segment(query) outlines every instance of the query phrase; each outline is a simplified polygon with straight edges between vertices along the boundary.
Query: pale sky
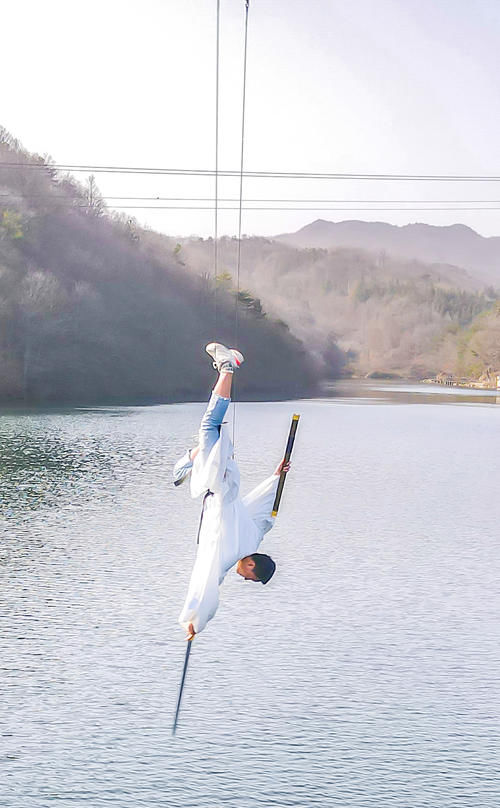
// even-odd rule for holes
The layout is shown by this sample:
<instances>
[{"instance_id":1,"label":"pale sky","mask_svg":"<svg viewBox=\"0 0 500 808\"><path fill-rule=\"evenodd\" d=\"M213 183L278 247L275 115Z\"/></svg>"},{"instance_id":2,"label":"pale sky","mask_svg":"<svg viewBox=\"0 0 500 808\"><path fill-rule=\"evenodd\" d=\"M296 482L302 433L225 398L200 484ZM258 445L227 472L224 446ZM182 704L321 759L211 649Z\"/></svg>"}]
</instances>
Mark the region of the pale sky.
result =
<instances>
[{"instance_id":1,"label":"pale sky","mask_svg":"<svg viewBox=\"0 0 500 808\"><path fill-rule=\"evenodd\" d=\"M500 175L500 0L250 0L245 169L261 171L416 174ZM214 168L216 0L72 0L17 0L16 4L0 0L0 50L2 57L2 101L0 122L30 150L50 154L57 163L199 169ZM323 206L350 210L243 211L243 233L268 235L295 230L316 218L442 224L463 222L484 235L500 235L500 211L362 211L366 208L409 207L398 200L415 200L412 207L456 206L482 207L488 199L500 209L500 182L395 182L271 179L245 179L244 195L246 199L297 200L288 206L321 207L301 200L329 200ZM243 46L244 0L221 0L220 169L239 169ZM95 175L104 196L212 198L214 194L214 178ZM140 222L171 235L213 235L214 212L195 210L129 210ZM219 214L219 233L237 233L238 213L234 209ZM220 179L220 197L238 198L238 180ZM164 202L158 204L205 205L211 202Z\"/></svg>"}]
</instances>

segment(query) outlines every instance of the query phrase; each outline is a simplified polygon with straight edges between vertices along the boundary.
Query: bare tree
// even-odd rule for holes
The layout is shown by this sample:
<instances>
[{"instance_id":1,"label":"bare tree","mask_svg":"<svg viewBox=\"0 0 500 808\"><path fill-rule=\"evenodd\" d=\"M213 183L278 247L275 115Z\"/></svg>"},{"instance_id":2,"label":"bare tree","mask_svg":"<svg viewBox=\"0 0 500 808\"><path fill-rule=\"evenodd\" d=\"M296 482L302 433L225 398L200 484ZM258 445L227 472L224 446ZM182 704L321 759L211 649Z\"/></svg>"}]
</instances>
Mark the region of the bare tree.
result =
<instances>
[{"instance_id":1,"label":"bare tree","mask_svg":"<svg viewBox=\"0 0 500 808\"><path fill-rule=\"evenodd\" d=\"M90 175L87 182L86 196L87 206L87 212L92 215L97 216L102 216L105 212L105 205L104 200L98 188L94 175Z\"/></svg>"}]
</instances>

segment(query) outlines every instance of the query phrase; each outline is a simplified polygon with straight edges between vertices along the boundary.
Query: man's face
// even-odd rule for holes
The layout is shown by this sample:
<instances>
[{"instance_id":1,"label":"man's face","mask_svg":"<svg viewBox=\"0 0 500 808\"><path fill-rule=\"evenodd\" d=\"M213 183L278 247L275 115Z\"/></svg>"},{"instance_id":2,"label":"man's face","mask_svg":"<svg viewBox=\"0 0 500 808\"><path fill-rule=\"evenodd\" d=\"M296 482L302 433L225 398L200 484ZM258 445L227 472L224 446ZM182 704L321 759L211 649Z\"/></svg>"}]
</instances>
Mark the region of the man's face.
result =
<instances>
[{"instance_id":1,"label":"man's face","mask_svg":"<svg viewBox=\"0 0 500 808\"><path fill-rule=\"evenodd\" d=\"M237 562L236 572L247 580L258 582L259 580L255 573L255 563L248 555Z\"/></svg>"}]
</instances>

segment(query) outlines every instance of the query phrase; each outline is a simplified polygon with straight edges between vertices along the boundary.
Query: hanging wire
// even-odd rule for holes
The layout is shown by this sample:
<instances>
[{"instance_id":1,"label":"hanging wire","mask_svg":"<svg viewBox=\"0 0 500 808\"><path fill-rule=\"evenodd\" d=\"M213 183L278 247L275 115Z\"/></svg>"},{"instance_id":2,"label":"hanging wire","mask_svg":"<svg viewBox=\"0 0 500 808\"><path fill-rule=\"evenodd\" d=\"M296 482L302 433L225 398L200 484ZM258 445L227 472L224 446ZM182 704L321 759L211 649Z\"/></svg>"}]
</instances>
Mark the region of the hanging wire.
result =
<instances>
[{"instance_id":1,"label":"hanging wire","mask_svg":"<svg viewBox=\"0 0 500 808\"><path fill-rule=\"evenodd\" d=\"M347 180L369 180L389 182L395 181L452 182L500 182L500 174L480 175L457 175L409 174L372 173L305 172L260 171L245 171L243 176L253 178L273 178ZM105 166L50 163L37 163L16 162L0 160L0 168L5 169L27 169L31 170L94 173L193 176L214 176L214 169L188 169L123 166ZM240 172L236 170L219 170L219 176L230 177L239 177Z\"/></svg>"},{"instance_id":2,"label":"hanging wire","mask_svg":"<svg viewBox=\"0 0 500 808\"><path fill-rule=\"evenodd\" d=\"M374 211L410 212L415 211L484 211L499 210L500 199L359 199L330 199L288 198L248 198L244 200L243 210L256 211L339 211L347 212ZM217 215L222 211L239 210L239 197L200 197L124 196L111 196L100 194L101 199L112 209L139 210L197 210L215 211L214 204L217 205ZM90 205L80 203L81 195L47 193L31 194L11 191L0 193L0 200L17 198L31 201L40 199L52 202L59 200L58 207L82 208L86 209ZM156 202L191 203L186 205L175 204L161 205ZM116 202L137 202L141 204L112 204ZM378 207L382 204L387 205L398 205L398 207ZM206 205L191 204L199 202L211 203ZM351 207L337 207L345 203ZM142 204L145 202L154 202L154 205ZM336 207L324 207L335 203ZM222 208L220 203L226 203ZM483 207L476 207L479 203Z\"/></svg>"},{"instance_id":3,"label":"hanging wire","mask_svg":"<svg viewBox=\"0 0 500 808\"><path fill-rule=\"evenodd\" d=\"M246 198L244 203L259 203L276 204L280 203L299 204L379 204L436 204L500 204L500 199L374 199L370 198L360 199L348 199L344 198L330 199L288 198ZM151 196L111 196L100 194L101 198L106 201L167 202L215 202L214 197L165 197L157 195ZM0 198L9 198L19 196L29 200L38 199L47 200L60 199L68 202L72 200L77 201L82 197L71 193L57 194L47 192L38 194L18 193L12 192L0 193ZM218 203L238 203L238 197L218 197ZM226 208L232 210L237 208Z\"/></svg>"},{"instance_id":4,"label":"hanging wire","mask_svg":"<svg viewBox=\"0 0 500 808\"><path fill-rule=\"evenodd\" d=\"M245 0L245 22L244 45L243 68L242 112L241 135L240 169L239 178L239 205L238 228L237 267L237 277L235 301L235 333L234 346L238 347L239 329L239 306L240 284L241 251L242 229L243 191L244 161L245 129L246 91L247 67L248 20L249 8L249 0ZM236 412L236 398L233 388L233 447L235 442Z\"/></svg>"},{"instance_id":5,"label":"hanging wire","mask_svg":"<svg viewBox=\"0 0 500 808\"><path fill-rule=\"evenodd\" d=\"M447 211L484 212L500 210L499 206L489 207L405 207L348 207L299 207L295 206L281 207L274 206L270 207L243 207L246 211L273 211L284 212L288 211L337 212L349 213L368 212L400 212L400 213L417 211L440 212ZM213 212L214 206L204 206L156 205L152 206L146 205L109 205L109 211L118 210L144 210L153 211L178 210L187 211L191 210ZM57 209L89 209L90 205L75 204L70 202L66 203L57 203ZM230 207L219 207L218 211L234 211L239 210L239 205ZM51 202L51 197L46 198Z\"/></svg>"},{"instance_id":6,"label":"hanging wire","mask_svg":"<svg viewBox=\"0 0 500 808\"><path fill-rule=\"evenodd\" d=\"M213 340L217 342L217 319L218 315L217 306L218 262L218 190L219 168L219 75L220 53L220 0L217 0L216 47L216 72L215 95L215 182L214 193L215 197L214 201L215 205L214 210L214 321Z\"/></svg>"}]
</instances>

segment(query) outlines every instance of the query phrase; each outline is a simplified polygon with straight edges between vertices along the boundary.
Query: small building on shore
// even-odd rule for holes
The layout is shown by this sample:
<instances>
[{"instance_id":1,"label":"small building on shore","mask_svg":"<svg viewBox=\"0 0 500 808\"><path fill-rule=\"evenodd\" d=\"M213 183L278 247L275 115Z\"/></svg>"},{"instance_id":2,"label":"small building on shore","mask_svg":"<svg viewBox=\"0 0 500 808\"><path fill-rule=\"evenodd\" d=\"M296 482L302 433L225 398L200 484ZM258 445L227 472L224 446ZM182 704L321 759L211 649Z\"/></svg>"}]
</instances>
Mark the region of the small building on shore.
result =
<instances>
[{"instance_id":1,"label":"small building on shore","mask_svg":"<svg viewBox=\"0 0 500 808\"><path fill-rule=\"evenodd\" d=\"M500 370L495 371L488 367L485 372L477 380L460 377L456 377L453 373L447 372L441 372L437 374L435 378L422 380L427 383L435 383L447 386L471 388L476 389L496 389L500 390Z\"/></svg>"},{"instance_id":2,"label":"small building on shore","mask_svg":"<svg viewBox=\"0 0 500 808\"><path fill-rule=\"evenodd\" d=\"M436 383L448 386L456 386L458 383L458 379L451 373L446 372L442 372L437 375L435 379Z\"/></svg>"}]
</instances>

